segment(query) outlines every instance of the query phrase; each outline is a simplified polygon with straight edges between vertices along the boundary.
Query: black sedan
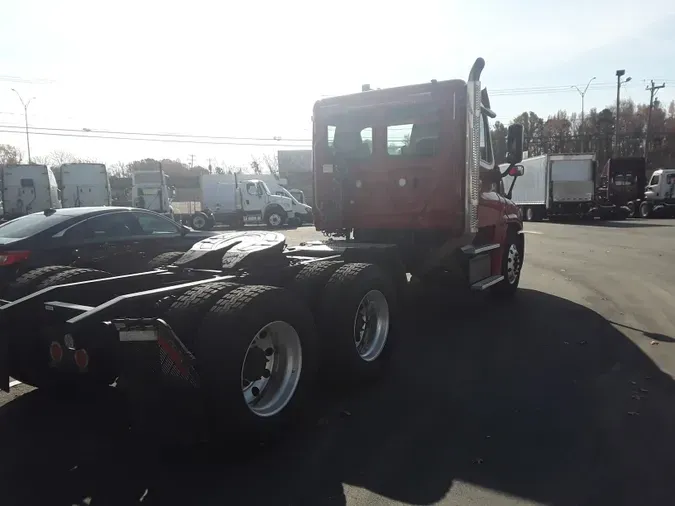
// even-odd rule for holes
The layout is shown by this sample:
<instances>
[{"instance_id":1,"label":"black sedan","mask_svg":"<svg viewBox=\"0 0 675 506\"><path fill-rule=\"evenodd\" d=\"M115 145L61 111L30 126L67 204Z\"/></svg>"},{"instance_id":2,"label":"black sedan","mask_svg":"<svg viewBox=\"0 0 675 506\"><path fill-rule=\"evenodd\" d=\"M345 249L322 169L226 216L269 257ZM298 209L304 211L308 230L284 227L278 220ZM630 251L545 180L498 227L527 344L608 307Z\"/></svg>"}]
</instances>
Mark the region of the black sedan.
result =
<instances>
[{"instance_id":1,"label":"black sedan","mask_svg":"<svg viewBox=\"0 0 675 506\"><path fill-rule=\"evenodd\" d=\"M145 270L150 260L159 254L170 251L186 251L195 243L219 232L195 231L159 214L143 209L119 207L80 207L78 208L52 209L23 216L0 225L0 287L10 282L26 270L47 265L69 265L99 269L115 274L123 274Z\"/></svg>"}]
</instances>

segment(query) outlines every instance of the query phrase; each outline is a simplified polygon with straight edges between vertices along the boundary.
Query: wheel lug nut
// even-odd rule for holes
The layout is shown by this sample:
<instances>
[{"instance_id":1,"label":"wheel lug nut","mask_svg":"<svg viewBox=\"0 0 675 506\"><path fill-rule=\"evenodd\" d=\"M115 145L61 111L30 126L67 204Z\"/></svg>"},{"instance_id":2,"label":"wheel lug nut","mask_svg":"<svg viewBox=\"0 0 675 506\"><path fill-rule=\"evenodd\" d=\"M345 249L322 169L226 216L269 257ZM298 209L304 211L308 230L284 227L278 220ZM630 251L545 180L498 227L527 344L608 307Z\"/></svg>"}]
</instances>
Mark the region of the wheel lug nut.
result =
<instances>
[{"instance_id":1,"label":"wheel lug nut","mask_svg":"<svg viewBox=\"0 0 675 506\"><path fill-rule=\"evenodd\" d=\"M269 378L271 375L270 371L266 369L265 369L262 375L264 379L265 378Z\"/></svg>"},{"instance_id":2,"label":"wheel lug nut","mask_svg":"<svg viewBox=\"0 0 675 506\"><path fill-rule=\"evenodd\" d=\"M275 351L274 350L272 347L268 347L270 348L265 349L265 352L266 356L270 356L274 354Z\"/></svg>"}]
</instances>

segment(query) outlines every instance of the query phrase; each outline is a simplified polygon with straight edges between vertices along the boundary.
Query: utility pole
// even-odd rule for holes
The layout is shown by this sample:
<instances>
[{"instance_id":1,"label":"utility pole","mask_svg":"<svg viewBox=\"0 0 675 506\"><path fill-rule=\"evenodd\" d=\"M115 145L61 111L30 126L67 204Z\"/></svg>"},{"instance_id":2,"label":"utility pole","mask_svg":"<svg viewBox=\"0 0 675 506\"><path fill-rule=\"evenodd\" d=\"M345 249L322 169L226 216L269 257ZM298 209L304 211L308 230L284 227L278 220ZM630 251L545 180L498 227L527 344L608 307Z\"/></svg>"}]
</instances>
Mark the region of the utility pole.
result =
<instances>
[{"instance_id":1,"label":"utility pole","mask_svg":"<svg viewBox=\"0 0 675 506\"><path fill-rule=\"evenodd\" d=\"M12 91L16 93L20 100L24 109L25 123L25 129L27 145L28 163L31 164L30 144L29 139L28 122L27 109L31 102L36 97L33 97L26 102L25 103L18 91L12 87Z\"/></svg>"},{"instance_id":2,"label":"utility pole","mask_svg":"<svg viewBox=\"0 0 675 506\"><path fill-rule=\"evenodd\" d=\"M582 131L582 152L584 152L586 148L585 147L585 128L584 124L585 104L584 99L585 101L585 95L592 81L596 79L596 77L592 77L588 82L582 93L582 91L576 86L572 86L572 88L576 89L581 96L581 126L580 130Z\"/></svg>"},{"instance_id":3,"label":"utility pole","mask_svg":"<svg viewBox=\"0 0 675 506\"><path fill-rule=\"evenodd\" d=\"M209 158L208 161L208 169L209 173L212 173L212 158Z\"/></svg>"},{"instance_id":4,"label":"utility pole","mask_svg":"<svg viewBox=\"0 0 675 506\"><path fill-rule=\"evenodd\" d=\"M650 100L648 114L648 119L646 127L646 131L644 145L644 157L646 162L648 156L648 150L651 132L651 123L652 113L654 102L655 97L658 90L665 87L665 83L656 87L653 80L651 81L651 85L646 87L646 91L650 91Z\"/></svg>"},{"instance_id":5,"label":"utility pole","mask_svg":"<svg viewBox=\"0 0 675 506\"><path fill-rule=\"evenodd\" d=\"M192 169L194 165L194 159L195 155L194 154L190 154L192 155L189 155L190 159L190 169Z\"/></svg>"},{"instance_id":6,"label":"utility pole","mask_svg":"<svg viewBox=\"0 0 675 506\"><path fill-rule=\"evenodd\" d=\"M622 85L628 82L633 78L629 77L624 80L621 80L621 77L626 74L624 69L619 69L621 70L616 70L617 82L616 110L615 124L614 145L614 156L619 155L618 142L619 121L620 113L620 90Z\"/></svg>"}]
</instances>

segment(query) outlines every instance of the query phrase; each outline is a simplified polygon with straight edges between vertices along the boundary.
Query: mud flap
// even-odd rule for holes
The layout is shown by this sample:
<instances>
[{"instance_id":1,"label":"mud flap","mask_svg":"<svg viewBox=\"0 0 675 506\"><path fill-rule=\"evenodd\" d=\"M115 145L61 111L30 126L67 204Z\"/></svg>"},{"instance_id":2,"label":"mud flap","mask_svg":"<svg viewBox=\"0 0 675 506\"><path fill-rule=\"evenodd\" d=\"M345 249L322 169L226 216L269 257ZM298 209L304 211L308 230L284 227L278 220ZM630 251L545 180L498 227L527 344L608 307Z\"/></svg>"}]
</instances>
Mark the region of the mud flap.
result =
<instances>
[{"instance_id":1,"label":"mud flap","mask_svg":"<svg viewBox=\"0 0 675 506\"><path fill-rule=\"evenodd\" d=\"M6 392L10 392L9 379L9 345L8 334L5 330L6 326L2 313L0 309L0 389ZM6 304L8 302L0 299L0 307Z\"/></svg>"}]
</instances>

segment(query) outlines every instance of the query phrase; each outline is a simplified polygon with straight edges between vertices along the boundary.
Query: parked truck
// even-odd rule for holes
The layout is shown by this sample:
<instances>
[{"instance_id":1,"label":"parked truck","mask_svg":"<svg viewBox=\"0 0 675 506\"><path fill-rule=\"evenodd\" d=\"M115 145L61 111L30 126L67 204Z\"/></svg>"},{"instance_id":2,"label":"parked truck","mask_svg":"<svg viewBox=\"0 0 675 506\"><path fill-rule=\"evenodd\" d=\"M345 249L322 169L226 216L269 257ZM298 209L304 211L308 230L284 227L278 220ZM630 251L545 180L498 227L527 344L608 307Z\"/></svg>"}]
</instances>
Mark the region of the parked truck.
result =
<instances>
[{"instance_id":1,"label":"parked truck","mask_svg":"<svg viewBox=\"0 0 675 506\"><path fill-rule=\"evenodd\" d=\"M658 217L675 217L675 169L671 168L661 168L654 171L647 186L645 187L644 198L640 205L640 216L643 218Z\"/></svg>"},{"instance_id":2,"label":"parked truck","mask_svg":"<svg viewBox=\"0 0 675 506\"><path fill-rule=\"evenodd\" d=\"M52 171L45 165L28 164L26 165L8 165L2 171L2 198L5 219L12 219L27 214L52 208L57 209L61 207L56 179Z\"/></svg>"},{"instance_id":3,"label":"parked truck","mask_svg":"<svg viewBox=\"0 0 675 506\"><path fill-rule=\"evenodd\" d=\"M218 224L223 224L234 227L242 227L248 223L265 224L271 227L280 227L295 220L295 207L291 198L275 194L261 176L248 177L240 174L205 174L200 176L200 185L202 196L202 210L190 216L190 225L197 230L209 229Z\"/></svg>"},{"instance_id":4,"label":"parked truck","mask_svg":"<svg viewBox=\"0 0 675 506\"><path fill-rule=\"evenodd\" d=\"M547 154L522 160L525 173L514 188L512 197L527 221L538 221L546 218L577 217L581 218L591 216L596 213L595 196L595 180L596 162L594 154ZM512 178L507 175L504 181L508 185ZM500 169L507 169L509 164L501 164Z\"/></svg>"},{"instance_id":5,"label":"parked truck","mask_svg":"<svg viewBox=\"0 0 675 506\"><path fill-rule=\"evenodd\" d=\"M277 195L289 198L291 199L296 222L298 225L305 224L313 224L313 212L312 207L304 203L304 194L299 190L289 190L278 184L270 189ZM298 200L298 196L303 200Z\"/></svg>"},{"instance_id":6,"label":"parked truck","mask_svg":"<svg viewBox=\"0 0 675 506\"><path fill-rule=\"evenodd\" d=\"M525 242L517 206L509 199L518 175L522 175L523 126L511 125L508 130L508 168L500 172L494 161L488 121L495 116L480 80L485 61L477 59L466 80L449 80L371 91L321 100L314 105L313 130L316 229L330 235L332 240L292 246L277 232L233 232L198 242L190 251L157 258L157 270L120 277L85 269L28 273L22 281L34 293L0 306L0 387L9 390L9 376L35 386L70 392L88 392L112 383L129 399L130 412L145 415L132 418L132 427L149 427L155 435L172 434L170 442L191 433L215 442L252 437L259 441L297 422L318 381L359 385L385 371L393 339L409 337L395 333L405 312L407 272L424 282L434 279L465 290L488 291L498 300L516 294L523 263ZM389 151L387 136L406 145ZM411 133L404 137L398 132L407 124ZM506 188L503 178L511 174L512 183ZM363 142L364 138L381 139L377 144Z\"/></svg>"},{"instance_id":7,"label":"parked truck","mask_svg":"<svg viewBox=\"0 0 675 506\"><path fill-rule=\"evenodd\" d=\"M91 163L68 163L60 166L60 184L62 207L78 207L111 206L111 192L108 172L105 164Z\"/></svg>"},{"instance_id":8,"label":"parked truck","mask_svg":"<svg viewBox=\"0 0 675 506\"><path fill-rule=\"evenodd\" d=\"M169 185L168 178L160 164L155 168L139 167L132 167L132 206L151 210L169 217L173 219L174 215L171 203L174 196L174 189Z\"/></svg>"},{"instance_id":9,"label":"parked truck","mask_svg":"<svg viewBox=\"0 0 675 506\"><path fill-rule=\"evenodd\" d=\"M604 217L622 218L628 216L632 217L638 214L644 195L644 190L646 182L646 161L644 157L615 157L607 160L603 168L597 175L596 200L598 207L598 214Z\"/></svg>"}]
</instances>

